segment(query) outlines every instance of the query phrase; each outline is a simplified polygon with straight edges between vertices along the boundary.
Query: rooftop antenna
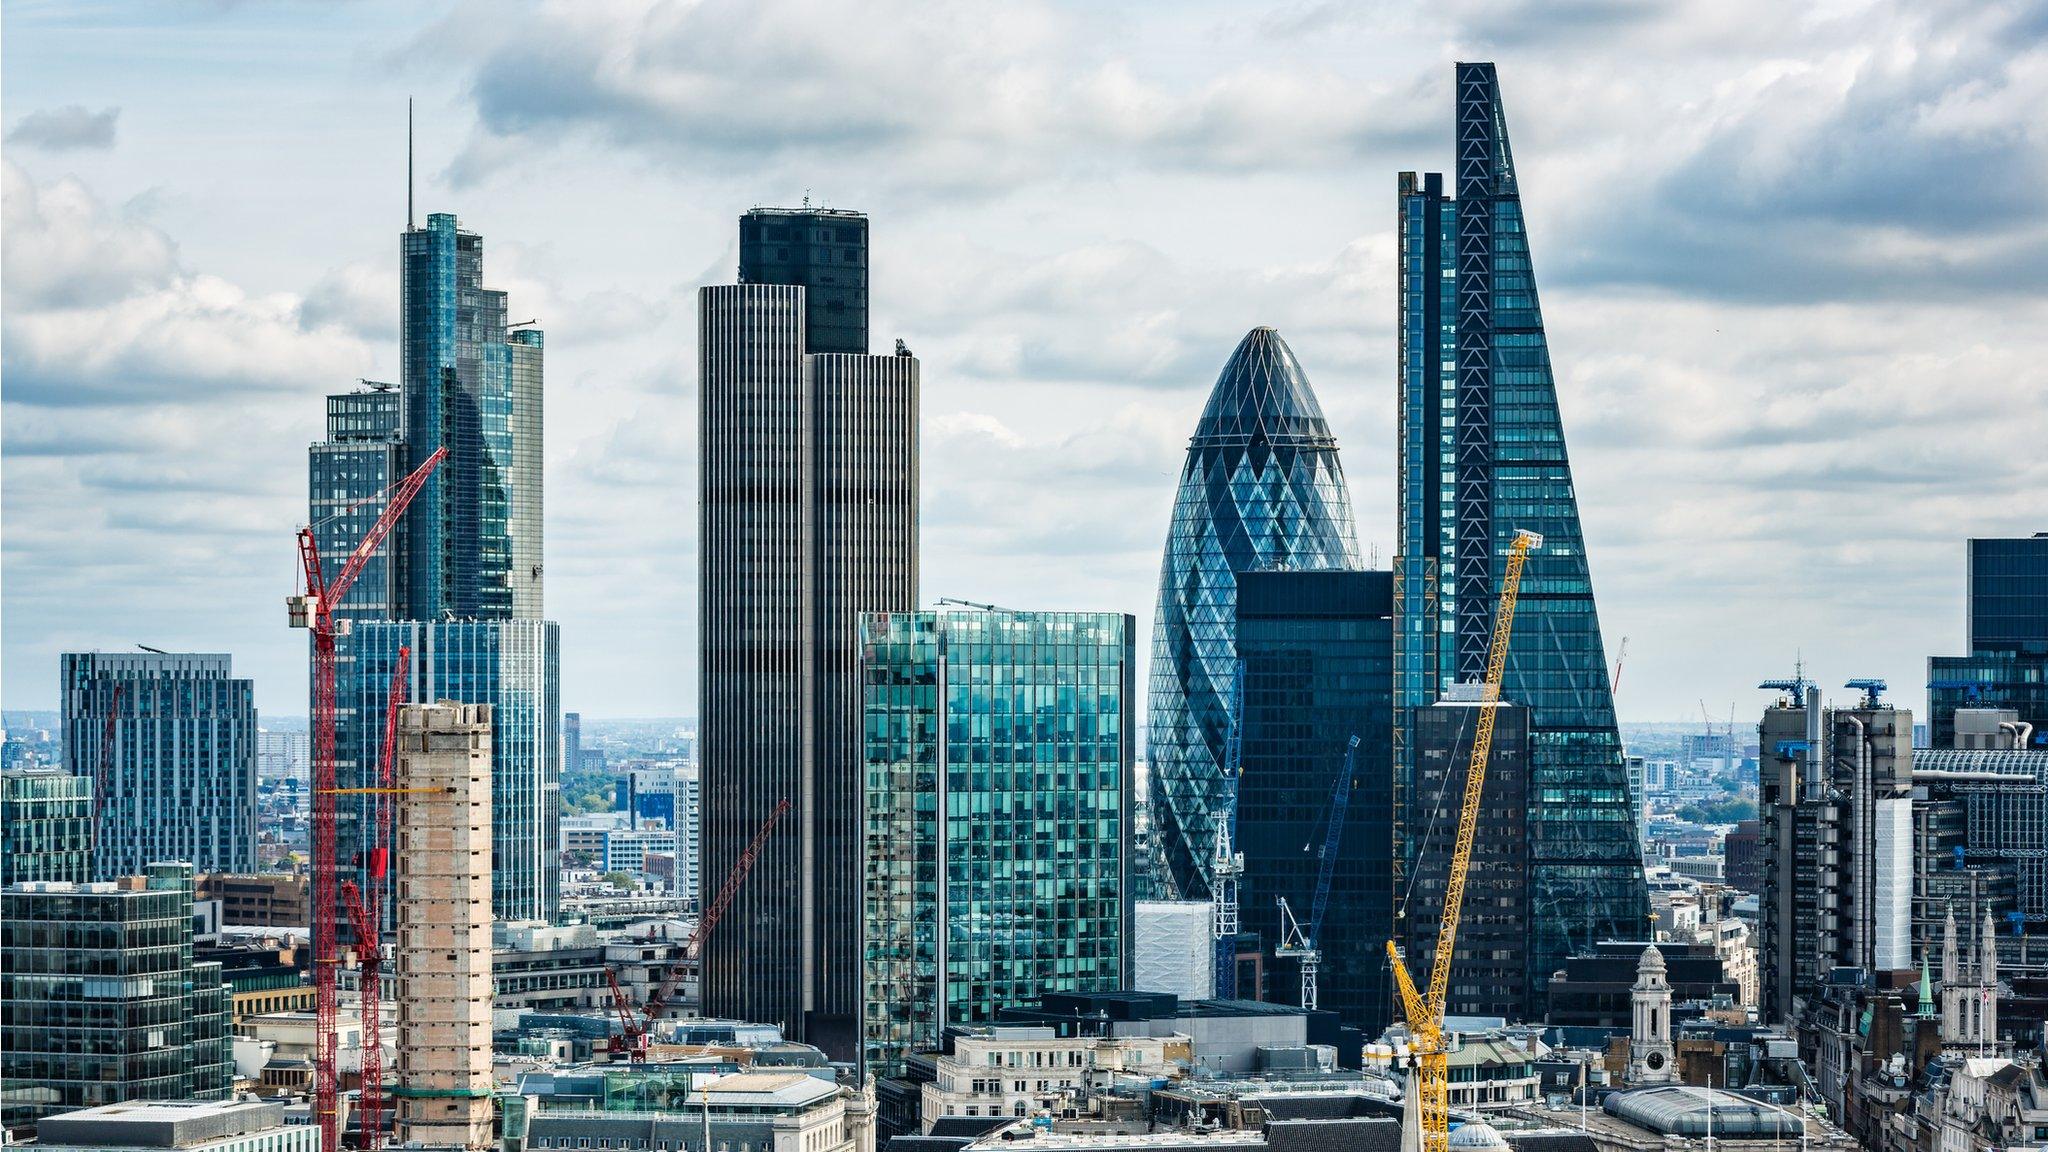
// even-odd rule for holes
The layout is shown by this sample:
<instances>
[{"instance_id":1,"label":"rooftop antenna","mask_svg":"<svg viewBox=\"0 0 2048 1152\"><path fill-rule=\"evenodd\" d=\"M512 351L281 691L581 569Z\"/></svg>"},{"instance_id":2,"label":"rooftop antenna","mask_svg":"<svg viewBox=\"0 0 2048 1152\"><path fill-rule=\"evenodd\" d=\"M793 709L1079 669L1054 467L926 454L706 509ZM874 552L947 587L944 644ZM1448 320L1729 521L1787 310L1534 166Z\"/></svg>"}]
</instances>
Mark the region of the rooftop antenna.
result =
<instances>
[{"instance_id":1,"label":"rooftop antenna","mask_svg":"<svg viewBox=\"0 0 2048 1152\"><path fill-rule=\"evenodd\" d=\"M407 133L407 231L414 230L414 141L413 118L413 98L408 96Z\"/></svg>"}]
</instances>

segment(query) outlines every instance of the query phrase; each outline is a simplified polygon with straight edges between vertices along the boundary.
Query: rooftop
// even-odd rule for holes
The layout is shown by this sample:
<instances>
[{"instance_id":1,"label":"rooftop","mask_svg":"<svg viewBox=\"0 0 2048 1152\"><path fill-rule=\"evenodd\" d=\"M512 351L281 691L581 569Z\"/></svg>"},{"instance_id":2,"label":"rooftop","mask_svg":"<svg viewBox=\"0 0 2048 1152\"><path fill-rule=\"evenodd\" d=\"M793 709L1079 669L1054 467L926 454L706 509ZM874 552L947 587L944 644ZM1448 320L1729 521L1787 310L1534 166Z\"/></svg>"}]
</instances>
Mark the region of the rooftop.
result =
<instances>
[{"instance_id":1,"label":"rooftop","mask_svg":"<svg viewBox=\"0 0 2048 1152\"><path fill-rule=\"evenodd\" d=\"M238 1100L216 1101L177 1100L173 1101L138 1101L104 1105L46 1117L38 1123L38 1141L45 1145L111 1147L178 1148L281 1127L284 1123L282 1104L266 1101Z\"/></svg>"}]
</instances>

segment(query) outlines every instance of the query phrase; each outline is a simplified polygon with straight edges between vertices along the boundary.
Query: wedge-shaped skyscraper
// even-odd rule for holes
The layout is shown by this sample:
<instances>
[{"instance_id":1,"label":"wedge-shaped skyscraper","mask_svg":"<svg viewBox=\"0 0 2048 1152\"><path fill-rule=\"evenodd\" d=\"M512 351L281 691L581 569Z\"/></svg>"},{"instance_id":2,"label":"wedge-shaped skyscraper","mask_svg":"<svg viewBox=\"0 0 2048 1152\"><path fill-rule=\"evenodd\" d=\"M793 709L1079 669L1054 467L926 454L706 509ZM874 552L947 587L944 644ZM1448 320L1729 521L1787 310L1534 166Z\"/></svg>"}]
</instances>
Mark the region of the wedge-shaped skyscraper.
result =
<instances>
[{"instance_id":1,"label":"wedge-shaped skyscraper","mask_svg":"<svg viewBox=\"0 0 2048 1152\"><path fill-rule=\"evenodd\" d=\"M1215 385L1189 445L1163 559L1150 671L1148 749L1153 837L1168 883L1185 899L1207 898L1216 813L1222 802L1221 775L1235 672L1236 574L1250 570L1355 568L1358 562L1354 522L1335 442L1303 370L1276 330L1260 326L1242 338Z\"/></svg>"},{"instance_id":2,"label":"wedge-shaped skyscraper","mask_svg":"<svg viewBox=\"0 0 2048 1152\"><path fill-rule=\"evenodd\" d=\"M1482 679L1506 552L1518 528L1544 536L1524 575L1502 694L1530 710L1531 734L1527 792L1530 985L1540 1010L1542 985L1567 955L1607 938L1638 939L1647 915L1647 897L1600 631L1497 76L1491 63L1456 65L1456 188L1447 197L1441 175L1400 174L1400 540L1396 565L1396 771L1411 779L1415 764L1414 718L1452 683ZM1408 859L1429 831L1411 825L1400 831Z\"/></svg>"}]
</instances>

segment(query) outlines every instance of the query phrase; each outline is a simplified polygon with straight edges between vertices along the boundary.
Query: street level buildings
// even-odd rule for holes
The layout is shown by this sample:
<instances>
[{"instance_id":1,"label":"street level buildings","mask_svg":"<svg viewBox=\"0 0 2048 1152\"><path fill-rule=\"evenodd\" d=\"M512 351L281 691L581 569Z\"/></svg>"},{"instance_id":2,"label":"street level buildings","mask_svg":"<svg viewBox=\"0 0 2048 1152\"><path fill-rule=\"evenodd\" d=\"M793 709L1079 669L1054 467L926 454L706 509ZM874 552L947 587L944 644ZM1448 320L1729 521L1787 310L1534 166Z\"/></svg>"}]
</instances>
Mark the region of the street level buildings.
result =
<instances>
[{"instance_id":1,"label":"street level buildings","mask_svg":"<svg viewBox=\"0 0 2048 1152\"><path fill-rule=\"evenodd\" d=\"M945 1028L991 1022L1004 1007L1037 1003L1048 994L1109 991L1126 986L1132 971L1129 837L1135 740L1135 621L1123 614L991 610L865 614L861 624L866 744L865 1059L878 1075L898 1075L908 1053L936 1048Z\"/></svg>"},{"instance_id":2,"label":"street level buildings","mask_svg":"<svg viewBox=\"0 0 2048 1152\"><path fill-rule=\"evenodd\" d=\"M1257 934L1270 976L1264 999L1298 1004L1303 996L1297 961L1276 955L1282 936L1281 897L1304 927L1310 928L1325 860L1333 861L1323 923L1313 943L1319 953L1318 1006L1375 1036L1387 1026L1392 998L1383 946L1394 937L1392 719L1392 596L1389 572L1324 570L1320 571L1249 571L1238 574L1235 631L1237 653L1245 668L1236 844L1246 859L1239 899L1243 929ZM1348 770L1348 804L1334 843L1329 838L1340 774ZM1237 988L1254 987L1241 973Z\"/></svg>"},{"instance_id":3,"label":"street level buildings","mask_svg":"<svg viewBox=\"0 0 2048 1152\"><path fill-rule=\"evenodd\" d=\"M1603 939L1632 937L1648 915L1636 825L1615 717L1590 572L1498 76L1491 63L1459 63L1455 73L1456 163L1448 190L1441 175L1399 175L1399 539L1396 557L1396 765L1405 778L1416 773L1414 719L1454 685L1483 679L1507 551L1519 530L1538 532L1545 544L1529 555L1501 696L1530 710L1527 984L1535 1001L1562 959ZM1419 846L1404 838L1400 858L1411 861Z\"/></svg>"},{"instance_id":4,"label":"street level buildings","mask_svg":"<svg viewBox=\"0 0 2048 1152\"><path fill-rule=\"evenodd\" d=\"M98 816L94 876L107 879L138 874L155 861L184 861L203 871L255 871L257 835L257 717L251 680L235 678L226 653L64 653L61 680L66 763L74 774L94 777Z\"/></svg>"},{"instance_id":5,"label":"street level buildings","mask_svg":"<svg viewBox=\"0 0 2048 1152\"><path fill-rule=\"evenodd\" d=\"M143 874L101 882L26 882L0 890L0 1066L0 1107L7 1130L20 1130L51 1113L135 1100L226 1099L232 1084L228 994L218 963L193 962L192 871L185 863L152 864Z\"/></svg>"},{"instance_id":6,"label":"street level buildings","mask_svg":"<svg viewBox=\"0 0 2048 1152\"><path fill-rule=\"evenodd\" d=\"M1265 569L1351 569L1359 566L1351 504L1333 437L1306 375L1277 330L1260 326L1243 337L1220 373L1189 442L1162 559L1149 679L1148 757L1151 835L1160 859L1150 864L1161 888L1184 899L1208 899L1216 823L1229 809L1223 772L1237 671L1236 604L1238 574Z\"/></svg>"},{"instance_id":7,"label":"street level buildings","mask_svg":"<svg viewBox=\"0 0 2048 1152\"><path fill-rule=\"evenodd\" d=\"M851 1061L860 1053L862 978L860 938L864 837L858 619L862 611L909 612L917 600L919 363L899 341L894 355L867 356L865 324L856 333L838 321L866 313L865 281L823 280L822 257L800 265L793 249L787 263L772 254L746 264L742 284L705 287L699 292L700 630L699 760L702 776L702 876L722 879L780 802L790 805L704 952L703 991L705 1014L775 1023L789 1036ZM809 239L848 268L865 264L865 226L835 215L831 224L752 214L742 221L742 235L762 227L832 229L830 240ZM842 308L821 318L813 283ZM832 333L819 349L810 344L813 327Z\"/></svg>"},{"instance_id":8,"label":"street level buildings","mask_svg":"<svg viewBox=\"0 0 2048 1152\"><path fill-rule=\"evenodd\" d=\"M492 1013L492 786L493 730L490 706L446 702L406 706L400 711L396 771L398 788L393 861L396 902L395 988L398 1020L396 1132L400 1140L484 1151L493 1147Z\"/></svg>"}]
</instances>

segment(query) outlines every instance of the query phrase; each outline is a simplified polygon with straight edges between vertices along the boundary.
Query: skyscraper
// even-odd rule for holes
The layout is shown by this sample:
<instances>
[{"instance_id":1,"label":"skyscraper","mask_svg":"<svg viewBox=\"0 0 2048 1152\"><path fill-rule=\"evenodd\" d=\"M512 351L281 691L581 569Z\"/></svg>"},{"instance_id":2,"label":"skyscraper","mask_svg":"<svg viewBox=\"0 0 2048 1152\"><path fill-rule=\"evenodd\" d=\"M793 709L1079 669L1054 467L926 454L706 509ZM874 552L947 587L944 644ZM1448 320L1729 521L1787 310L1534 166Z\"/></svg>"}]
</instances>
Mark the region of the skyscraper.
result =
<instances>
[{"instance_id":1,"label":"skyscraper","mask_svg":"<svg viewBox=\"0 0 2048 1152\"><path fill-rule=\"evenodd\" d=\"M406 514L408 617L425 620L536 618L541 617L542 332L508 321L506 293L482 287L482 237L461 229L454 214L430 214L425 228L408 228L401 238L401 358L407 467L414 468L441 447L449 456Z\"/></svg>"},{"instance_id":2,"label":"skyscraper","mask_svg":"<svg viewBox=\"0 0 2048 1152\"><path fill-rule=\"evenodd\" d=\"M703 792L702 873L708 886L720 883L779 800L792 804L705 950L702 981L705 1013L773 1023L842 1059L858 1058L862 991L858 925L862 915L861 722L857 622L862 611L908 611L916 605L919 362L899 345L897 355L814 354L807 336L814 312L809 287L756 281L700 289L700 758ZM837 333L832 347L866 348L865 319L857 334ZM797 267L762 264L750 276L810 274ZM864 277L853 308L865 317ZM864 218L840 213L834 229ZM741 229L765 226L754 212Z\"/></svg>"},{"instance_id":3,"label":"skyscraper","mask_svg":"<svg viewBox=\"0 0 2048 1152\"><path fill-rule=\"evenodd\" d=\"M1148 757L1152 838L1164 864L1163 880L1185 899L1207 899L1216 812L1222 801L1221 772L1236 662L1234 638L1237 574L1257 569L1356 568L1358 559L1350 500L1332 437L1306 376L1277 331L1260 326L1240 340L1213 388L1189 444L1164 551L1149 677Z\"/></svg>"},{"instance_id":4,"label":"skyscraper","mask_svg":"<svg viewBox=\"0 0 2048 1152\"><path fill-rule=\"evenodd\" d=\"M1118 990L1132 976L1128 844L1135 731L1135 620L1126 614L984 611L865 614L862 621L866 748L866 923L866 971L865 1058L878 1076L900 1075L904 1056L938 1047L945 1027L993 1021L1004 1007L1035 1005L1048 993Z\"/></svg>"},{"instance_id":5,"label":"skyscraper","mask_svg":"<svg viewBox=\"0 0 2048 1152\"><path fill-rule=\"evenodd\" d=\"M1310 924L1335 789L1351 737L1356 736L1346 817L1338 840L1325 919L1317 937L1319 1006L1374 1037L1391 1021L1384 944L1394 936L1395 893L1392 880L1392 579L1386 571L1311 571L1246 571L1238 576L1235 638L1246 671L1236 845L1246 858L1239 899L1243 930L1257 934L1268 957L1282 938L1277 898L1284 897L1304 927ZM1299 1001L1298 961L1268 959L1271 998L1291 1003Z\"/></svg>"},{"instance_id":6,"label":"skyscraper","mask_svg":"<svg viewBox=\"0 0 2048 1152\"><path fill-rule=\"evenodd\" d=\"M388 384L372 383L366 388L327 396L327 439L309 447L309 517L323 561L339 566L371 529L386 507L379 495L405 476L409 469L402 433L403 397ZM346 598L334 608L337 619L370 620L404 618L408 615L403 536L385 541L366 563Z\"/></svg>"},{"instance_id":7,"label":"skyscraper","mask_svg":"<svg viewBox=\"0 0 2048 1152\"><path fill-rule=\"evenodd\" d=\"M65 653L62 658L63 725L67 764L75 774L97 778L105 766L104 791L98 800L94 876L105 879L138 874L149 864L165 861L186 862L203 872L252 872L257 868L257 717L251 680L234 678L229 654L111 653Z\"/></svg>"},{"instance_id":8,"label":"skyscraper","mask_svg":"<svg viewBox=\"0 0 2048 1152\"><path fill-rule=\"evenodd\" d=\"M359 749L361 767L352 779L339 768L358 761L337 759L340 787L369 787L382 778L381 737L399 648L411 650L405 679L407 700L489 705L483 716L491 725L490 825L493 913L502 920L554 920L559 910L560 780L560 628L550 620L453 621L385 621L360 623L338 641L337 699L357 716L378 718L376 725L359 725L357 730L376 739ZM377 811L370 802L390 797L344 796L337 810L337 859L346 869L363 849L361 830Z\"/></svg>"},{"instance_id":9,"label":"skyscraper","mask_svg":"<svg viewBox=\"0 0 2048 1152\"><path fill-rule=\"evenodd\" d=\"M1399 476L1400 534L1396 562L1396 769L1407 779L1415 773L1413 719L1455 683L1482 679L1505 558L1518 529L1540 533L1546 543L1528 559L1501 698L1530 708L1531 736L1528 825L1531 935L1527 952L1533 995L1566 956L1606 938L1634 938L1648 914L1647 895L1589 571L1497 76L1491 63L1457 64L1455 198L1446 196L1441 175L1400 174ZM1404 862L1426 829L1402 828Z\"/></svg>"},{"instance_id":10,"label":"skyscraper","mask_svg":"<svg viewBox=\"0 0 2048 1152\"><path fill-rule=\"evenodd\" d=\"M805 290L804 334L807 353L868 353L868 218L860 212L804 208L796 209L759 208L746 213L741 219L739 283L802 286Z\"/></svg>"},{"instance_id":11,"label":"skyscraper","mask_svg":"<svg viewBox=\"0 0 2048 1152\"><path fill-rule=\"evenodd\" d=\"M2024 538L1974 538L1968 541L1966 582L1968 655L1929 658L1930 744L1943 749L1954 744L1956 711L1965 708L2004 708L2014 710L2019 721L2033 725L2036 746L2048 745L2048 532Z\"/></svg>"},{"instance_id":12,"label":"skyscraper","mask_svg":"<svg viewBox=\"0 0 2048 1152\"><path fill-rule=\"evenodd\" d=\"M558 906L560 727L558 626L542 620L542 499L543 334L527 322L510 322L506 293L483 287L482 237L462 229L453 214L434 214L401 235L401 383L329 397L327 441L310 449L309 516L324 558L339 564L384 510L386 489L442 447L449 453L336 612L354 627L336 646L336 775L340 788L376 786L390 680L399 644L413 647L408 699L491 704L498 755L493 777L494 903L500 917L551 920ZM358 793L338 798L336 818L338 864L367 884L365 832L389 798Z\"/></svg>"}]
</instances>

